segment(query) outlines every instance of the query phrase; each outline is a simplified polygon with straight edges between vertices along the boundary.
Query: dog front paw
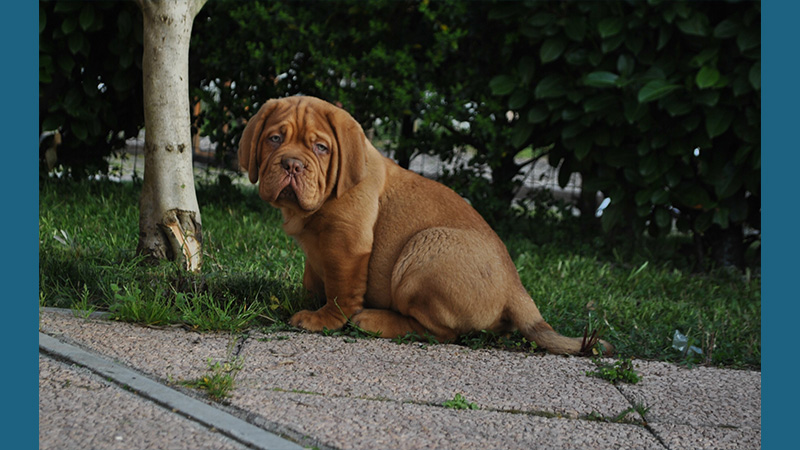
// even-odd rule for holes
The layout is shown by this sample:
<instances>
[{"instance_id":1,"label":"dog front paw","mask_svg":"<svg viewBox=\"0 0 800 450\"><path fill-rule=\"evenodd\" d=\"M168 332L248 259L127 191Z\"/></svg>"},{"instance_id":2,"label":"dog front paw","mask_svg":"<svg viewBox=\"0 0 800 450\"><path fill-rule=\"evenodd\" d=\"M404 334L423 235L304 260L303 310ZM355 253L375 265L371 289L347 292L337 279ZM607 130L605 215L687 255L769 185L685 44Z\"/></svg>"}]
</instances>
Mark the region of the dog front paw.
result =
<instances>
[{"instance_id":1,"label":"dog front paw","mask_svg":"<svg viewBox=\"0 0 800 450\"><path fill-rule=\"evenodd\" d=\"M339 329L346 323L346 319L340 312L330 313L324 307L319 310L315 311L304 310L300 311L292 316L289 321L290 325L310 331L315 332L320 332L325 329L330 330L335 330Z\"/></svg>"}]
</instances>

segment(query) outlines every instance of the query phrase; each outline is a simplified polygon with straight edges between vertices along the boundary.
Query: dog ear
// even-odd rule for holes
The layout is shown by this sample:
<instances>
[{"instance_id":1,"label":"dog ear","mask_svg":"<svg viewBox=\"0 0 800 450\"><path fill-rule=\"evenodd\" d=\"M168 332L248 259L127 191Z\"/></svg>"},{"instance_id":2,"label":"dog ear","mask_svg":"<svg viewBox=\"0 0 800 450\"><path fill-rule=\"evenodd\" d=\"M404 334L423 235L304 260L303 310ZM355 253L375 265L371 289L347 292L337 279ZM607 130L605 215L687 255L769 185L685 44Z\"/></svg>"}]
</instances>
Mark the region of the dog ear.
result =
<instances>
[{"instance_id":1,"label":"dog ear","mask_svg":"<svg viewBox=\"0 0 800 450\"><path fill-rule=\"evenodd\" d=\"M240 167L244 170L248 171L250 181L254 184L258 181L259 176L260 154L260 141L264 126L269 116L279 103L275 100L269 100L264 104L254 116L249 119L239 142L239 146L238 155Z\"/></svg>"},{"instance_id":2,"label":"dog ear","mask_svg":"<svg viewBox=\"0 0 800 450\"><path fill-rule=\"evenodd\" d=\"M336 137L338 152L334 157L337 163L336 188L336 194L337 198L341 197L345 192L360 182L366 177L367 143L366 136L360 124L348 113L344 110L332 105L327 117Z\"/></svg>"}]
</instances>

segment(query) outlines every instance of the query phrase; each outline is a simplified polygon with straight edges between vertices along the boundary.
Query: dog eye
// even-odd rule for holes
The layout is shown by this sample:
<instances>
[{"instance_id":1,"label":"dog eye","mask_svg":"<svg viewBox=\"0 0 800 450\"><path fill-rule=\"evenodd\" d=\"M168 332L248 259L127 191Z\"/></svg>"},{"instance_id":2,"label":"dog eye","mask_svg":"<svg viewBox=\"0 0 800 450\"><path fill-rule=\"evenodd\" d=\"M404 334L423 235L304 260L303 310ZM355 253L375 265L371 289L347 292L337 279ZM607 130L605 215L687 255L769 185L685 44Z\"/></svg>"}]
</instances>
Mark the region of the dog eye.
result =
<instances>
[{"instance_id":1,"label":"dog eye","mask_svg":"<svg viewBox=\"0 0 800 450\"><path fill-rule=\"evenodd\" d=\"M321 143L316 143L314 146L314 151L319 154L327 154L329 150L327 146Z\"/></svg>"},{"instance_id":2,"label":"dog eye","mask_svg":"<svg viewBox=\"0 0 800 450\"><path fill-rule=\"evenodd\" d=\"M282 141L282 136L278 134L277 134L269 137L269 140L274 143L281 143Z\"/></svg>"}]
</instances>

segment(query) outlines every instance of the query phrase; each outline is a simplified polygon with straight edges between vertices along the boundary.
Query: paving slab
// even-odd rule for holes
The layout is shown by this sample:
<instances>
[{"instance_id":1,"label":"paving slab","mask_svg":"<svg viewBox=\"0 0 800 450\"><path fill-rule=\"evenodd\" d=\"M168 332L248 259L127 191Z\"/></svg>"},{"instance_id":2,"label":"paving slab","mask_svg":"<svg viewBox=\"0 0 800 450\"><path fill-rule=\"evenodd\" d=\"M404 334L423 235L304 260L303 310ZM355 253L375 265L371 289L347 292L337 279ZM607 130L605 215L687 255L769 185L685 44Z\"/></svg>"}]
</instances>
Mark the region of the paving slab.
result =
<instances>
[{"instance_id":1,"label":"paving slab","mask_svg":"<svg viewBox=\"0 0 800 450\"><path fill-rule=\"evenodd\" d=\"M240 385L244 388L252 388L311 392L328 396L385 399L402 402L429 403L440 405L458 393L483 408L516 412L544 412L576 418L593 413L613 417L631 405L614 386L603 380L586 376L586 372L596 368L590 359L540 354L529 354L491 350L475 350L455 345L420 345L416 343L399 345L389 340L369 339L331 338L315 334L275 333L268 335L254 333L246 341L240 354L244 364Z\"/></svg>"},{"instance_id":2,"label":"paving slab","mask_svg":"<svg viewBox=\"0 0 800 450\"><path fill-rule=\"evenodd\" d=\"M67 364L40 354L39 361L39 449L81 449L85 448L112 449L159 449L182 448L233 450L247 447L217 432L165 409L104 379L85 368Z\"/></svg>"},{"instance_id":3,"label":"paving slab","mask_svg":"<svg viewBox=\"0 0 800 450\"><path fill-rule=\"evenodd\" d=\"M45 309L40 316L40 332L133 369L166 386L201 400L206 404L267 432L276 433L307 448L334 449L572 449L634 449L761 448L760 372L700 367L689 369L661 362L635 361L643 380L636 385L614 385L585 374L596 367L590 359L492 350L473 350L457 345L398 344L381 339L355 339L297 332L199 333L180 327L153 328L95 318L79 318L68 312ZM230 397L214 403L201 392L182 387L177 382L208 374L208 362L234 362L242 366ZM441 405L458 394L477 405L478 410L453 410ZM93 448L89 426L72 445L46 448ZM609 420L634 407L648 408L644 416L629 411L622 424ZM49 435L53 422L44 421L44 433ZM58 384L57 380L43 386L52 391ZM82 390L81 395L94 396L94 390ZM189 445L172 448L201 448Z\"/></svg>"}]
</instances>

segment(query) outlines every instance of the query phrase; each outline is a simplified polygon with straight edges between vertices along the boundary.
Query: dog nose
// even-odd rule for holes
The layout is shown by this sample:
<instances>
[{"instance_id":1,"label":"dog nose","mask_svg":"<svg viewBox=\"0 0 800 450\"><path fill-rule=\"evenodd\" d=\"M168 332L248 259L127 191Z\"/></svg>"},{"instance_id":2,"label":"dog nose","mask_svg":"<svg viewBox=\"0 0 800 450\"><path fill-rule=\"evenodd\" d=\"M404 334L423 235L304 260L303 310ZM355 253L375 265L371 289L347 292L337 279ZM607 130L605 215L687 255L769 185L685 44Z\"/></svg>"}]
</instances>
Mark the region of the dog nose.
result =
<instances>
[{"instance_id":1,"label":"dog nose","mask_svg":"<svg viewBox=\"0 0 800 450\"><path fill-rule=\"evenodd\" d=\"M299 160L294 158L290 158L286 157L281 160L281 165L284 170L290 174L300 174L304 169L304 164Z\"/></svg>"}]
</instances>

